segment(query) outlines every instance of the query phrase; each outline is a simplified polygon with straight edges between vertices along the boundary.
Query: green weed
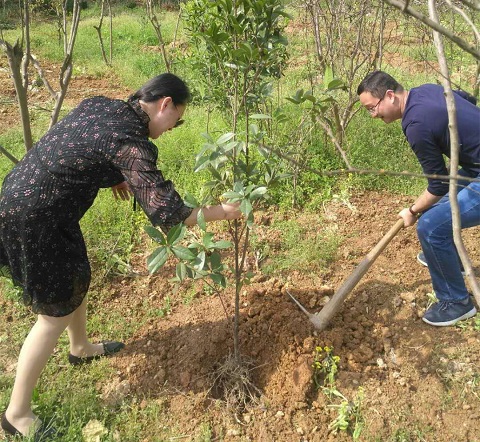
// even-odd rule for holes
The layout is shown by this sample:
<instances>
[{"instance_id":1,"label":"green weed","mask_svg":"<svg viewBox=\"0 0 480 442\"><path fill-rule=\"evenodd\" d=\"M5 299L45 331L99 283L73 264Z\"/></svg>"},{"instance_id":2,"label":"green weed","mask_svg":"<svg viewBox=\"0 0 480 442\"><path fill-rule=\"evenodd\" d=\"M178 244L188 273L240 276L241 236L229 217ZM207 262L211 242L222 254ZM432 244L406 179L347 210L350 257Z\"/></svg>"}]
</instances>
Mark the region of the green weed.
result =
<instances>
[{"instance_id":1,"label":"green weed","mask_svg":"<svg viewBox=\"0 0 480 442\"><path fill-rule=\"evenodd\" d=\"M438 297L437 299L436 294L433 290L432 292L428 292L426 295L427 299L427 303L426 310L427 310L434 304L438 302Z\"/></svg>"},{"instance_id":2,"label":"green weed","mask_svg":"<svg viewBox=\"0 0 480 442\"><path fill-rule=\"evenodd\" d=\"M195 442L209 442L213 441L213 431L211 425L207 422L202 422L199 427L198 431L198 435L195 439Z\"/></svg>"},{"instance_id":3,"label":"green weed","mask_svg":"<svg viewBox=\"0 0 480 442\"><path fill-rule=\"evenodd\" d=\"M312 366L313 368L313 379L317 389L322 389L327 396L331 399L336 389L336 377L338 370L338 364L340 360L340 357L333 354L333 348L326 346L323 348L318 345L315 349L314 361Z\"/></svg>"},{"instance_id":4,"label":"green weed","mask_svg":"<svg viewBox=\"0 0 480 442\"><path fill-rule=\"evenodd\" d=\"M268 262L262 268L265 273L278 273L292 268L300 269L304 272L308 272L315 271L320 272L334 259L336 252L341 240L333 227L327 226L319 229L318 220L312 220L315 224L311 228L300 225L297 221L292 219L284 221L275 222L272 228L280 233L281 239L277 244L266 241L256 246L264 261L271 249L277 247L275 259Z\"/></svg>"},{"instance_id":5,"label":"green weed","mask_svg":"<svg viewBox=\"0 0 480 442\"><path fill-rule=\"evenodd\" d=\"M337 410L337 417L330 423L329 427L335 435L339 431L347 431L351 433L354 441L359 440L365 424L365 420L362 415L362 403L364 399L364 391L362 387L359 387L357 394L352 402L348 401L342 394L341 396L343 399L339 405L332 404L328 406Z\"/></svg>"},{"instance_id":6,"label":"green weed","mask_svg":"<svg viewBox=\"0 0 480 442\"><path fill-rule=\"evenodd\" d=\"M340 357L335 355L332 348L327 346L323 347L317 346L315 350L313 366L313 380L317 389L321 389L326 396L331 400L340 398L341 402L338 404L331 404L327 407L337 410L337 415L334 420L330 423L329 427L335 435L338 431L346 431L350 433L354 440L358 440L363 430L365 423L362 413L362 403L364 399L364 390L359 386L357 394L353 401L349 401L337 388L336 383L336 378L339 368Z\"/></svg>"},{"instance_id":7,"label":"green weed","mask_svg":"<svg viewBox=\"0 0 480 442\"><path fill-rule=\"evenodd\" d=\"M455 326L463 330L472 330L477 332L480 331L480 318L477 316L468 320L462 321L456 323Z\"/></svg>"}]
</instances>

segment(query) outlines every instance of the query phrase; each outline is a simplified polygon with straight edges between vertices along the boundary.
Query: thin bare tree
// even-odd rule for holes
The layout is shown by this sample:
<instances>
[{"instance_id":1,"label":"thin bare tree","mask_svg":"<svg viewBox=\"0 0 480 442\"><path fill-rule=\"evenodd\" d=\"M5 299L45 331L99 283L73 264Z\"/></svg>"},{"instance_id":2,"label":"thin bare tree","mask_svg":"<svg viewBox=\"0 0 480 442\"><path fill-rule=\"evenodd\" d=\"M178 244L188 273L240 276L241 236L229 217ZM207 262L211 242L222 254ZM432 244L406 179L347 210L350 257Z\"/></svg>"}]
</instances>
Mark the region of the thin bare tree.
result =
<instances>
[{"instance_id":1,"label":"thin bare tree","mask_svg":"<svg viewBox=\"0 0 480 442\"><path fill-rule=\"evenodd\" d=\"M99 25L94 27L96 30L98 35L102 56L107 66L111 66L112 62L113 44L112 32L113 28L113 20L111 4L111 0L102 0L101 5L101 11ZM105 14L105 8L108 8L108 11L110 22L109 52L109 58L107 59L105 48L102 35L102 29L103 21Z\"/></svg>"},{"instance_id":2,"label":"thin bare tree","mask_svg":"<svg viewBox=\"0 0 480 442\"><path fill-rule=\"evenodd\" d=\"M63 0L61 9L58 14L61 18L61 30L64 46L64 59L60 70L59 81L60 90L57 92L53 92L52 88L49 86L48 81L45 76L42 76L39 70L39 75L47 88L50 92L55 102L54 108L50 120L50 128L58 121L58 118L68 87L71 78L73 67L72 57L80 19L80 0L73 0L73 8L70 26L70 32L68 31L67 8L68 0Z\"/></svg>"},{"instance_id":3,"label":"thin bare tree","mask_svg":"<svg viewBox=\"0 0 480 442\"><path fill-rule=\"evenodd\" d=\"M160 23L157 17L155 5L155 0L146 0L146 10L148 18L152 25L156 33L158 39L159 45L165 65L166 72L170 72L170 63L167 54L164 41Z\"/></svg>"},{"instance_id":4,"label":"thin bare tree","mask_svg":"<svg viewBox=\"0 0 480 442\"><path fill-rule=\"evenodd\" d=\"M381 67L383 51L389 39L389 34L385 31L386 11L374 0L308 0L305 5L306 9L310 16L313 30L316 53L320 73L324 74L327 70L331 70L334 77L342 80L347 90L347 96L333 103L328 112L329 123L323 122L324 129L329 126L329 137L335 140L336 147L343 156L342 149L345 131L356 112L354 105L359 101L355 89L356 79L367 74L372 69Z\"/></svg>"},{"instance_id":5,"label":"thin bare tree","mask_svg":"<svg viewBox=\"0 0 480 442\"><path fill-rule=\"evenodd\" d=\"M22 12L21 16L22 28L21 38L16 41L13 45L6 41L3 36L3 31L0 35L0 45L7 57L11 75L14 85L22 124L25 147L27 151L33 146L33 142L28 105L28 83L29 85L28 69L31 58L30 47L30 27L29 4L29 0L25 0L20 5Z\"/></svg>"},{"instance_id":6,"label":"thin bare tree","mask_svg":"<svg viewBox=\"0 0 480 442\"><path fill-rule=\"evenodd\" d=\"M437 56L442 76L441 79L445 93L449 122L450 144L450 167L452 171L457 171L459 164L459 148L460 144L458 132L457 117L456 107L450 80L450 76L442 39L440 32L434 29L433 33ZM469 282L476 300L480 305L480 287L473 271L472 264L462 239L461 232L461 221L456 191L458 182L457 178L451 178L449 181L449 200L451 205L454 242L465 270ZM439 19L435 0L429 0L428 5L430 18L434 23L439 24Z\"/></svg>"},{"instance_id":7,"label":"thin bare tree","mask_svg":"<svg viewBox=\"0 0 480 442\"><path fill-rule=\"evenodd\" d=\"M31 51L30 24L30 7L29 0L24 0L21 4L21 27L22 35L13 45L6 41L0 33L0 45L7 57L9 63L10 73L15 87L18 105L22 122L24 142L27 151L32 148L33 142L28 103L29 69L30 63L33 65L44 85L54 100L54 106L50 119L50 127L54 125L58 120L59 115L68 87L71 78L73 66L72 61L72 56L80 18L80 7L79 0L73 0L73 9L69 31L68 24L67 0L62 0L57 5L56 11L59 18L59 25L64 45L64 58L59 75L59 91L55 91L46 76L41 64Z\"/></svg>"},{"instance_id":8,"label":"thin bare tree","mask_svg":"<svg viewBox=\"0 0 480 442\"><path fill-rule=\"evenodd\" d=\"M480 59L480 49L473 44L465 40L463 37L459 36L455 29L450 29L438 22L437 23L417 9L410 6L409 1L397 0L382 0L386 3L415 18L423 23L433 30L439 33L456 44L459 47L466 52L472 55L477 59ZM478 7L471 3L472 9L478 10ZM470 5L470 2L461 1L466 5Z\"/></svg>"}]
</instances>

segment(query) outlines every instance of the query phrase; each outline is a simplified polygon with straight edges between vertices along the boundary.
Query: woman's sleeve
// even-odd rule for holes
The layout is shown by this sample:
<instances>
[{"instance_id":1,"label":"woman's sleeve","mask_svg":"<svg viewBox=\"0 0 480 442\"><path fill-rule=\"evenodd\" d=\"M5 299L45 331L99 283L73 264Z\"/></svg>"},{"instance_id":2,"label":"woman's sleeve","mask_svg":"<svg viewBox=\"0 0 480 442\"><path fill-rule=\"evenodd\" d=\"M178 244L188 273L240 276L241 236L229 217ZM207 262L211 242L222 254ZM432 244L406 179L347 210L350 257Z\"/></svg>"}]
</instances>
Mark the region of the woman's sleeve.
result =
<instances>
[{"instance_id":1,"label":"woman's sleeve","mask_svg":"<svg viewBox=\"0 0 480 442\"><path fill-rule=\"evenodd\" d=\"M156 165L157 155L157 148L153 143L149 142L126 144L120 149L113 160L115 166L119 168L122 174L129 185L135 197L153 225L158 225L166 229L170 228L186 219L191 214L192 209L185 205L182 199L176 191L171 181L165 179Z\"/></svg>"}]
</instances>

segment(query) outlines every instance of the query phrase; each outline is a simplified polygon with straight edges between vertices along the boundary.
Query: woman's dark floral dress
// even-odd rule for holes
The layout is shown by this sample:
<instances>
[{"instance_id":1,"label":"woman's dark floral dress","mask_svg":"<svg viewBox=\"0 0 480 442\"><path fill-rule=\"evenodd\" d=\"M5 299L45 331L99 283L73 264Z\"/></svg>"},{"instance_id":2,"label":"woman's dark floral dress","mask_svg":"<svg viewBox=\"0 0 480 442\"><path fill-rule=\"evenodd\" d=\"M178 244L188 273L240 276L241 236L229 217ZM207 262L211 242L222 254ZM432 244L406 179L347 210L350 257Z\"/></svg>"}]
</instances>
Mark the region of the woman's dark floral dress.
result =
<instances>
[{"instance_id":1,"label":"woman's dark floral dress","mask_svg":"<svg viewBox=\"0 0 480 442\"><path fill-rule=\"evenodd\" d=\"M95 97L84 101L46 134L25 156L5 178L0 197L0 275L9 273L15 283L23 289L23 300L35 313L51 316L65 316L74 311L82 302L90 284L90 268L79 221L92 204L100 188L109 187L127 181L137 200L153 224L170 227L186 219L192 211L186 207L170 181L166 181L156 166L158 152L156 147L148 138L148 117L136 102L127 102L100 97Z\"/></svg>"}]
</instances>

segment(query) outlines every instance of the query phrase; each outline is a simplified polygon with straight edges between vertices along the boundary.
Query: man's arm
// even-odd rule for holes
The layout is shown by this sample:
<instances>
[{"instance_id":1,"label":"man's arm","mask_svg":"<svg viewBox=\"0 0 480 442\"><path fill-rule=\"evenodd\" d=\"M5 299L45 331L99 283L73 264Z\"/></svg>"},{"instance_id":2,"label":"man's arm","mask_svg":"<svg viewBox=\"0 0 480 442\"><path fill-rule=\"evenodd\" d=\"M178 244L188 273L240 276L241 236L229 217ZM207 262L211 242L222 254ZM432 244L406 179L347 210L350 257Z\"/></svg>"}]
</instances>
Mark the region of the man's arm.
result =
<instances>
[{"instance_id":1,"label":"man's arm","mask_svg":"<svg viewBox=\"0 0 480 442\"><path fill-rule=\"evenodd\" d=\"M434 195L427 190L425 190L417 199L413 205L408 208L404 208L399 214L399 218L403 218L405 227L408 227L414 225L417 219L419 214L423 212L439 201L443 197L441 196Z\"/></svg>"}]
</instances>

